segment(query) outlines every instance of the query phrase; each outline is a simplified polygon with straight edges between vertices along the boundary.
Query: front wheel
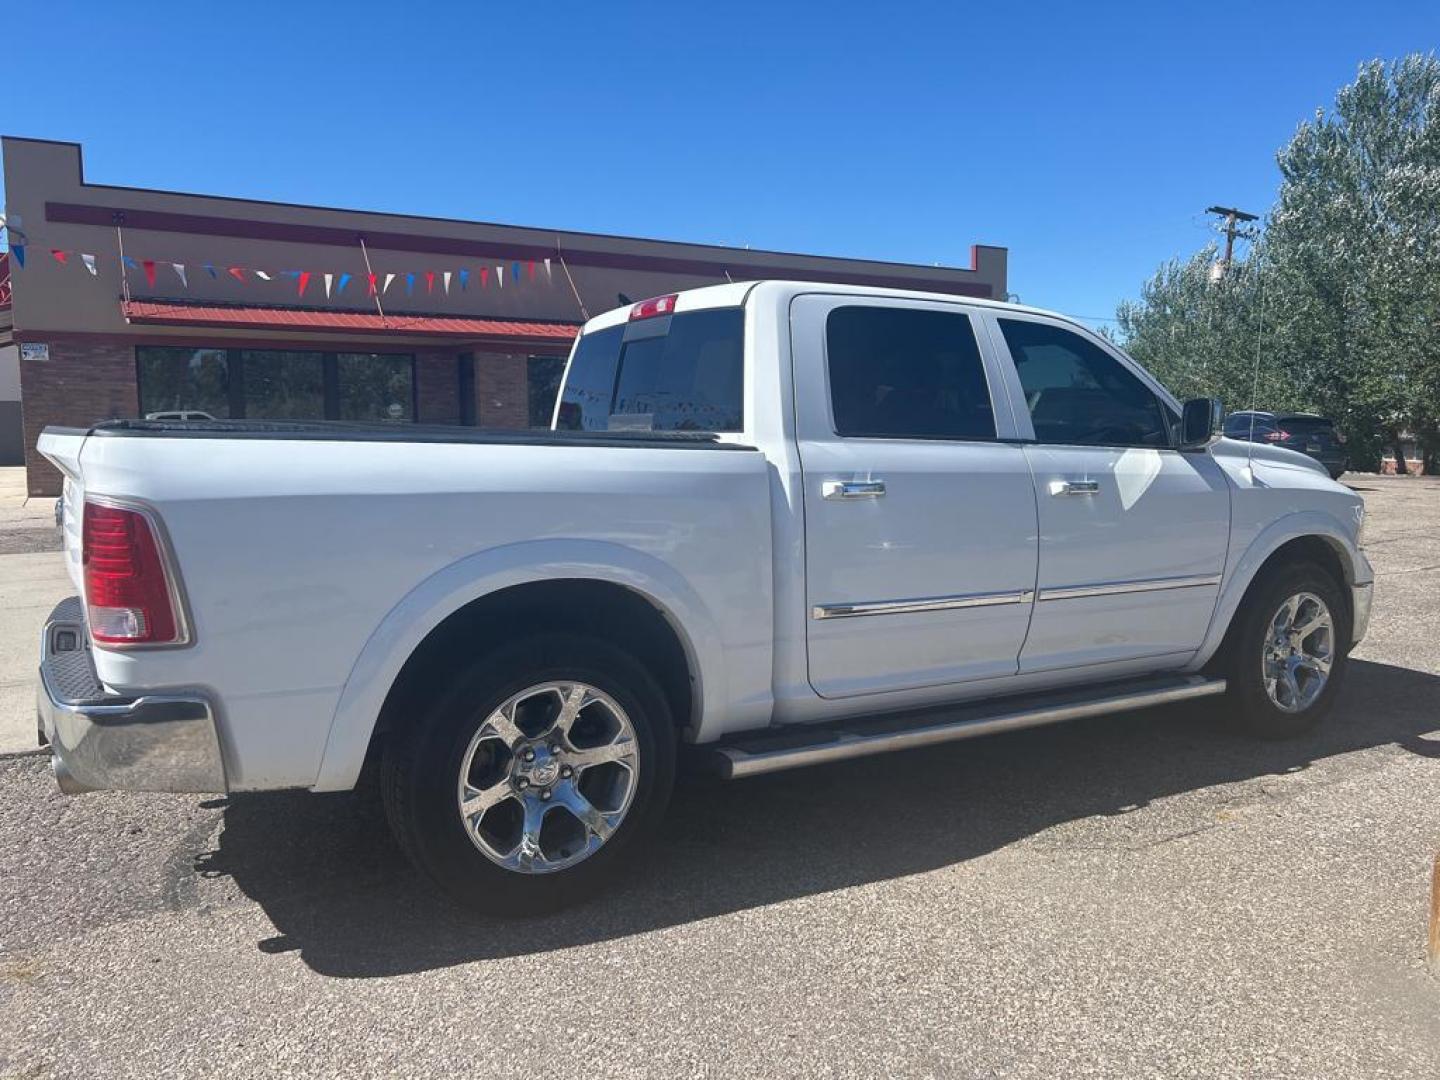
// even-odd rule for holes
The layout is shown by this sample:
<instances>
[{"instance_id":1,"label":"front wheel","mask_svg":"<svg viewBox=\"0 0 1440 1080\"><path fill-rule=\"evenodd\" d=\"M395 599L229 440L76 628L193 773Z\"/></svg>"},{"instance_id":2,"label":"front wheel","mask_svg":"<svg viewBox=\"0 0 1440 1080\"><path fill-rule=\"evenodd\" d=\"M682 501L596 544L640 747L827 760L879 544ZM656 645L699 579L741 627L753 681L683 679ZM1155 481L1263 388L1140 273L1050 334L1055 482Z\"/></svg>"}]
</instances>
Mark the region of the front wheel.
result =
<instances>
[{"instance_id":1,"label":"front wheel","mask_svg":"<svg viewBox=\"0 0 1440 1080\"><path fill-rule=\"evenodd\" d=\"M1318 724L1333 706L1346 666L1351 622L1339 584L1324 568L1308 562L1270 573L1252 588L1238 613L1222 668L1229 684L1226 699L1230 724L1247 735L1271 739L1295 736Z\"/></svg>"},{"instance_id":2,"label":"front wheel","mask_svg":"<svg viewBox=\"0 0 1440 1080\"><path fill-rule=\"evenodd\" d=\"M658 822L668 801L674 777L675 733L665 698L647 671L628 654L601 640L567 635L547 635L506 646L453 676L409 727L388 742L382 766L382 789L392 829L411 859L466 906L497 914L539 913L579 901L606 885Z\"/></svg>"}]
</instances>

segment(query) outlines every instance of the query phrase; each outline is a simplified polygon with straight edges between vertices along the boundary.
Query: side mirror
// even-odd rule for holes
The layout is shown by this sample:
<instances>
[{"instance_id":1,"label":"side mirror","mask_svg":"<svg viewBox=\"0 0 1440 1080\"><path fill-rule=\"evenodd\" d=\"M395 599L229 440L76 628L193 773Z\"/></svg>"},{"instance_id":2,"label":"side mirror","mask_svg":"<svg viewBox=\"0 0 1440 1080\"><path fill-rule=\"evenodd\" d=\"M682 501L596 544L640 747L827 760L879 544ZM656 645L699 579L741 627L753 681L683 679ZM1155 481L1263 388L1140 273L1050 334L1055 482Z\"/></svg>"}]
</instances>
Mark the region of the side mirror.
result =
<instances>
[{"instance_id":1,"label":"side mirror","mask_svg":"<svg viewBox=\"0 0 1440 1080\"><path fill-rule=\"evenodd\" d=\"M1217 398L1198 398L1185 401L1182 410L1178 450L1200 450L1208 445L1219 428L1223 417L1223 403Z\"/></svg>"}]
</instances>

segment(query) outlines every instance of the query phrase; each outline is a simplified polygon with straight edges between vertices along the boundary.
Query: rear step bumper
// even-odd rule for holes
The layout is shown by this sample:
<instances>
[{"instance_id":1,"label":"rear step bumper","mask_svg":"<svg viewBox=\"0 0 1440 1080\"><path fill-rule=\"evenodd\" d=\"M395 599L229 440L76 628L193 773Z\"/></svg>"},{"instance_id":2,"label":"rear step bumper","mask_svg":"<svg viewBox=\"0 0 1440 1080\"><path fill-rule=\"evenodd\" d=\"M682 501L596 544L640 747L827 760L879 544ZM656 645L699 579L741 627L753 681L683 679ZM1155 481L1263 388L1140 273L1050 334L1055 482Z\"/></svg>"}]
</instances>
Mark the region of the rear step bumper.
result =
<instances>
[{"instance_id":1,"label":"rear step bumper","mask_svg":"<svg viewBox=\"0 0 1440 1080\"><path fill-rule=\"evenodd\" d=\"M855 721L839 727L770 729L741 741L704 748L700 755L701 767L724 778L733 779L919 747L1088 717L1175 703L1224 693L1226 680L1192 675L1089 687L1060 695L1055 693Z\"/></svg>"}]
</instances>

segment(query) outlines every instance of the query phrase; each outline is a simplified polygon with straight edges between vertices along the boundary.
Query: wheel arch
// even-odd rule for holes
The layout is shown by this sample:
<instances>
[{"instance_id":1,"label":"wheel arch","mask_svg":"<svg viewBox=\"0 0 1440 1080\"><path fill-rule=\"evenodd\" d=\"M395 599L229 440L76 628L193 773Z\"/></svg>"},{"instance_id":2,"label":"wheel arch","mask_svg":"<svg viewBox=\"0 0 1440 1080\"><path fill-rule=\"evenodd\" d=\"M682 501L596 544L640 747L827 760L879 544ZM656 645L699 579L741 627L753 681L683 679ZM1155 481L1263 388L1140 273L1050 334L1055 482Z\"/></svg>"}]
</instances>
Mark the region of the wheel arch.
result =
<instances>
[{"instance_id":1,"label":"wheel arch","mask_svg":"<svg viewBox=\"0 0 1440 1080\"><path fill-rule=\"evenodd\" d=\"M1188 667L1199 668L1208 663L1220 652L1245 598L1253 588L1274 566L1307 560L1322 566L1334 576L1345 604L1347 620L1353 620L1351 587L1356 583L1356 560L1350 540L1339 524L1327 515L1312 512L1288 516L1274 523L1253 540L1227 576L1205 641Z\"/></svg>"},{"instance_id":2,"label":"wheel arch","mask_svg":"<svg viewBox=\"0 0 1440 1080\"><path fill-rule=\"evenodd\" d=\"M699 731L707 708L706 687L724 687L724 659L716 622L685 579L670 566L644 552L605 542L536 541L488 551L460 560L418 585L387 614L361 651L342 690L331 724L314 791L345 790L354 786L377 738L416 693L423 692L425 681L462 644L470 648L520 632L579 626L625 642L651 661L680 727Z\"/></svg>"}]
</instances>

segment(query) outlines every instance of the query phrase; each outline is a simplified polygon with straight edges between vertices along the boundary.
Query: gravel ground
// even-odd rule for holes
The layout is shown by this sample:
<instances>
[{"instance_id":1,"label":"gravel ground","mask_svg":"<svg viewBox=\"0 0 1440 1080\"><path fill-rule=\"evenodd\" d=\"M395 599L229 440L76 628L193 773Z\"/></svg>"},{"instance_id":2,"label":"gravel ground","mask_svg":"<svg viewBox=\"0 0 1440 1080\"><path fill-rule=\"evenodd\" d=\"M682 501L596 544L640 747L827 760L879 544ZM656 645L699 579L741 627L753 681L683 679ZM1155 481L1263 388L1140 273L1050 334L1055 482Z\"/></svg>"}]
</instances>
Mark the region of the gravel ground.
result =
<instances>
[{"instance_id":1,"label":"gravel ground","mask_svg":"<svg viewBox=\"0 0 1440 1080\"><path fill-rule=\"evenodd\" d=\"M1376 620L1353 665L1338 712L1323 730L1291 743L1256 744L1219 734L1202 708L1112 717L734 784L688 779L678 792L665 847L626 888L558 917L505 923L465 915L435 897L401 860L372 803L359 796L58 796L41 757L0 759L0 1076L416 1075L777 1076L1435 1077L1440 1070L1440 978L1422 962L1430 861L1440 842L1440 483L1352 477L1371 505L1371 556L1379 574Z\"/></svg>"}]
</instances>

